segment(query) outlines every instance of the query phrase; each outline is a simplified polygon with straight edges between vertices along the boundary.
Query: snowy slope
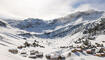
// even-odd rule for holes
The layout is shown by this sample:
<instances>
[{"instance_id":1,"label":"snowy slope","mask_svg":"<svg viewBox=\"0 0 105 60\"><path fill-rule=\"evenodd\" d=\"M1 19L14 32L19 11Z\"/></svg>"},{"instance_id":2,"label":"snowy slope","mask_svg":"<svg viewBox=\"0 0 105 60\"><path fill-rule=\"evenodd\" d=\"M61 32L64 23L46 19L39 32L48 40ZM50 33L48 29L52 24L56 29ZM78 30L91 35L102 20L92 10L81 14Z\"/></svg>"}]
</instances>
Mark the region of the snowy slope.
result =
<instances>
[{"instance_id":1,"label":"snowy slope","mask_svg":"<svg viewBox=\"0 0 105 60\"><path fill-rule=\"evenodd\" d=\"M33 60L32 58L29 58L30 51L34 50L37 51L42 52L44 56L41 58L35 58L34 60L47 60L45 56L48 54L55 54L57 55L51 57L54 58L58 56L58 55L62 55L66 56L67 54L65 53L70 52L71 54L72 55L68 57L67 56L65 60L78 60L76 59L83 60L88 60L92 59L99 60L104 60L105 58L105 57L101 57L93 56L96 54L87 54L86 51L92 48L90 48L90 47L83 50L83 52L72 52L72 49L77 49L78 46L86 46L88 45L84 45L87 39L89 41L89 45L91 43L92 47L94 44L94 47L96 43L102 44L104 45L100 47L96 47L95 50L100 50L100 48L105 48L105 44L104 40L105 34L105 23L104 25L105 19L105 13L102 11L88 10L90 11L81 11L73 13L67 16L52 20L46 21L45 21L41 19L36 19L30 18L23 20L17 20L1 18L0 21L0 55L0 59L5 60ZM31 47L26 47L22 49L19 49L16 47L23 46L26 41L30 44L32 45L34 41L35 43L39 45L37 47L29 46ZM9 49L17 49L19 52L17 54L13 54L9 52L8 53ZM24 51L29 54L28 55L27 57L22 57L21 53L23 52ZM59 59L55 59L53 60L57 60ZM97 52L98 51L94 52L97 53Z\"/></svg>"},{"instance_id":2,"label":"snowy slope","mask_svg":"<svg viewBox=\"0 0 105 60\"><path fill-rule=\"evenodd\" d=\"M34 35L37 37L44 38L48 38L63 37L69 35L67 34L71 34L71 35L84 29L82 28L86 26L87 29L89 24L90 27L94 26L94 24L91 26L90 24L95 21L101 18L104 14L104 12L102 11L88 10L90 11L76 12L71 14L67 16L52 20L48 21L44 21L40 19L36 19L30 18L20 21L21 20L17 21L19 20L14 21L10 20L6 20L8 23L9 24L13 27L18 28L22 30L25 30L29 32L34 32Z\"/></svg>"}]
</instances>

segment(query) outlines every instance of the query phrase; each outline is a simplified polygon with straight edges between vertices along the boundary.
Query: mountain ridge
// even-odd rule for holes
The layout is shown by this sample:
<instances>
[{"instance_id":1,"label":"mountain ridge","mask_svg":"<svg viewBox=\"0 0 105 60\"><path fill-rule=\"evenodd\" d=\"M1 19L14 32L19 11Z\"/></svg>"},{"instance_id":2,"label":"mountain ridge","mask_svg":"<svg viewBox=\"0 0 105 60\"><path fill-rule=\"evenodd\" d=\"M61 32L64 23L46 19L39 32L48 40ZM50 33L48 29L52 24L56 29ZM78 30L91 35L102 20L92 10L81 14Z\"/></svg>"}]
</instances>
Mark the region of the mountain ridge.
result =
<instances>
[{"instance_id":1,"label":"mountain ridge","mask_svg":"<svg viewBox=\"0 0 105 60\"><path fill-rule=\"evenodd\" d=\"M18 28L22 30L27 30L25 31L38 33L40 34L33 34L37 37L44 38L55 38L52 36L61 35L61 37L66 36L67 36L68 33L67 33L63 33L67 35L63 35L62 32L67 31L73 30L70 32L69 33L69 34L73 35L72 34L71 32L76 29L75 27L78 26L77 28L78 28L84 25L85 24L89 25L91 23L99 19L105 14L104 11L97 11L93 10L89 10L87 11L81 11L83 12L80 11L73 13L64 17L62 17L57 19L46 21L41 20L43 19L38 19L30 18L23 20L19 21L21 20L17 21L19 20L14 20L14 21L10 19L4 21L8 21L7 22L11 27ZM49 33L48 31L49 29ZM60 33L62 34L59 34Z\"/></svg>"},{"instance_id":2,"label":"mountain ridge","mask_svg":"<svg viewBox=\"0 0 105 60\"><path fill-rule=\"evenodd\" d=\"M51 59L57 60L61 59L68 60L75 60L79 59L80 60L85 59L83 60L89 60L92 58L100 60L104 60L105 54L104 48L105 50L105 23L105 13L102 11L89 10L89 11L80 12L76 12L67 16L52 20L48 21L43 21L42 19L38 19L30 18L22 20L8 19L0 19L0 51L3 51L1 52L0 53L0 57L3 57L3 60L8 60L4 58L8 58L9 60L13 60L17 59L22 60L33 60L31 59L40 60L53 60ZM35 52L37 54L31 54L31 53ZM97 56L101 56L102 57L97 57ZM52 58L49 58L50 57ZM87 58L88 56L88 59Z\"/></svg>"}]
</instances>

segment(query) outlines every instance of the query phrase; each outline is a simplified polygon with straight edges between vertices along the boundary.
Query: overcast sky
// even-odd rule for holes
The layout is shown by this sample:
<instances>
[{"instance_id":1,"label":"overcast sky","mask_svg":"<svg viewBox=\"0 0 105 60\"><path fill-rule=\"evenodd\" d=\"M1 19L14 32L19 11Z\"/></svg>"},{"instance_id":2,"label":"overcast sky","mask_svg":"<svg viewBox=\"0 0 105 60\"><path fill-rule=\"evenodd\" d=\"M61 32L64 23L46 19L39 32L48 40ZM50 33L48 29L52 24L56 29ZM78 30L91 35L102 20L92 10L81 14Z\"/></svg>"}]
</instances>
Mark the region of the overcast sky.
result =
<instances>
[{"instance_id":1,"label":"overcast sky","mask_svg":"<svg viewBox=\"0 0 105 60\"><path fill-rule=\"evenodd\" d=\"M46 20L50 19L53 19L59 17L64 16L71 13L72 12L80 10L86 10L90 9L103 10L105 11L105 0L0 0L0 16L12 17L19 18L24 18L22 19L26 18L30 18L28 17L34 18L48 19Z\"/></svg>"}]
</instances>

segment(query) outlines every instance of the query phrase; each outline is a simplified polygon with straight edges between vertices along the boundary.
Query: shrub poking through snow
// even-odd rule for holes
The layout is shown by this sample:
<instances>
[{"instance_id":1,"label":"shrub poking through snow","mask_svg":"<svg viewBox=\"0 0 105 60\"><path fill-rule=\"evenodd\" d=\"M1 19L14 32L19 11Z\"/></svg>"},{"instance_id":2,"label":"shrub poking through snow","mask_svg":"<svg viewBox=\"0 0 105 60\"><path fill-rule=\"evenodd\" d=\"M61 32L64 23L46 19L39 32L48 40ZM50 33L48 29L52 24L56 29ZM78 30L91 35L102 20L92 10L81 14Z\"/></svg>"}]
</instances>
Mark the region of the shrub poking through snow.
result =
<instances>
[{"instance_id":1,"label":"shrub poking through snow","mask_svg":"<svg viewBox=\"0 0 105 60\"><path fill-rule=\"evenodd\" d=\"M103 44L95 43L97 47L103 47Z\"/></svg>"},{"instance_id":2,"label":"shrub poking through snow","mask_svg":"<svg viewBox=\"0 0 105 60\"><path fill-rule=\"evenodd\" d=\"M100 56L101 58L101 54L99 53L97 53L93 56Z\"/></svg>"},{"instance_id":3,"label":"shrub poking through snow","mask_svg":"<svg viewBox=\"0 0 105 60\"><path fill-rule=\"evenodd\" d=\"M93 56L105 57L105 53L97 53Z\"/></svg>"},{"instance_id":4,"label":"shrub poking through snow","mask_svg":"<svg viewBox=\"0 0 105 60\"><path fill-rule=\"evenodd\" d=\"M18 54L18 50L16 49L9 49L9 53L10 52L14 54Z\"/></svg>"},{"instance_id":5,"label":"shrub poking through snow","mask_svg":"<svg viewBox=\"0 0 105 60\"><path fill-rule=\"evenodd\" d=\"M100 53L102 54L100 55L105 57L105 53Z\"/></svg>"},{"instance_id":6,"label":"shrub poking through snow","mask_svg":"<svg viewBox=\"0 0 105 60\"><path fill-rule=\"evenodd\" d=\"M80 48L75 49L79 52L83 52L84 51Z\"/></svg>"},{"instance_id":7,"label":"shrub poking through snow","mask_svg":"<svg viewBox=\"0 0 105 60\"><path fill-rule=\"evenodd\" d=\"M40 52L36 54L37 57L42 58L43 57L43 53L41 52Z\"/></svg>"},{"instance_id":8,"label":"shrub poking through snow","mask_svg":"<svg viewBox=\"0 0 105 60\"><path fill-rule=\"evenodd\" d=\"M34 50L30 51L29 59L30 58L42 58L43 57L43 53L41 52L35 51Z\"/></svg>"},{"instance_id":9,"label":"shrub poking through snow","mask_svg":"<svg viewBox=\"0 0 105 60\"><path fill-rule=\"evenodd\" d=\"M80 38L76 41L74 42L77 44L82 43L82 39Z\"/></svg>"},{"instance_id":10,"label":"shrub poking through snow","mask_svg":"<svg viewBox=\"0 0 105 60\"><path fill-rule=\"evenodd\" d=\"M20 49L25 48L25 46L19 46L16 48Z\"/></svg>"},{"instance_id":11,"label":"shrub poking through snow","mask_svg":"<svg viewBox=\"0 0 105 60\"><path fill-rule=\"evenodd\" d=\"M29 47L31 44L30 45L27 41L24 43L25 47Z\"/></svg>"},{"instance_id":12,"label":"shrub poking through snow","mask_svg":"<svg viewBox=\"0 0 105 60\"><path fill-rule=\"evenodd\" d=\"M35 47L46 48L43 46L38 44L39 42L35 40L32 44L27 42L27 40L23 45L16 47L19 49L25 48L28 47Z\"/></svg>"},{"instance_id":13,"label":"shrub poking through snow","mask_svg":"<svg viewBox=\"0 0 105 60\"><path fill-rule=\"evenodd\" d=\"M80 48L75 48L70 51L72 52L74 53L75 52L82 52L84 51Z\"/></svg>"},{"instance_id":14,"label":"shrub poking through snow","mask_svg":"<svg viewBox=\"0 0 105 60\"><path fill-rule=\"evenodd\" d=\"M100 48L99 51L99 53L104 53L104 48Z\"/></svg>"},{"instance_id":15,"label":"shrub poking through snow","mask_svg":"<svg viewBox=\"0 0 105 60\"><path fill-rule=\"evenodd\" d=\"M85 45L89 45L90 44L88 40L84 40L86 41L83 41L84 46Z\"/></svg>"},{"instance_id":16,"label":"shrub poking through snow","mask_svg":"<svg viewBox=\"0 0 105 60\"><path fill-rule=\"evenodd\" d=\"M75 49L72 50L73 53L78 51Z\"/></svg>"},{"instance_id":17,"label":"shrub poking through snow","mask_svg":"<svg viewBox=\"0 0 105 60\"><path fill-rule=\"evenodd\" d=\"M65 60L65 55L62 55L58 54L55 52L56 53L47 54L46 57L48 60ZM67 55L68 57L68 54ZM71 54L70 53L70 55L71 55Z\"/></svg>"},{"instance_id":18,"label":"shrub poking through snow","mask_svg":"<svg viewBox=\"0 0 105 60\"><path fill-rule=\"evenodd\" d=\"M57 58L60 60L65 60L66 59L64 55L63 57L62 55Z\"/></svg>"},{"instance_id":19,"label":"shrub poking through snow","mask_svg":"<svg viewBox=\"0 0 105 60\"><path fill-rule=\"evenodd\" d=\"M36 54L33 52L34 53L29 53L31 54L27 57L32 58L37 58Z\"/></svg>"},{"instance_id":20,"label":"shrub poking through snow","mask_svg":"<svg viewBox=\"0 0 105 60\"><path fill-rule=\"evenodd\" d=\"M50 59L51 57L48 53L46 56L47 59Z\"/></svg>"},{"instance_id":21,"label":"shrub poking through snow","mask_svg":"<svg viewBox=\"0 0 105 60\"><path fill-rule=\"evenodd\" d=\"M27 52L24 51L24 52L19 53L24 57L27 57L28 56Z\"/></svg>"},{"instance_id":22,"label":"shrub poking through snow","mask_svg":"<svg viewBox=\"0 0 105 60\"><path fill-rule=\"evenodd\" d=\"M86 50L87 54L94 54L95 53L95 49L88 49Z\"/></svg>"}]
</instances>

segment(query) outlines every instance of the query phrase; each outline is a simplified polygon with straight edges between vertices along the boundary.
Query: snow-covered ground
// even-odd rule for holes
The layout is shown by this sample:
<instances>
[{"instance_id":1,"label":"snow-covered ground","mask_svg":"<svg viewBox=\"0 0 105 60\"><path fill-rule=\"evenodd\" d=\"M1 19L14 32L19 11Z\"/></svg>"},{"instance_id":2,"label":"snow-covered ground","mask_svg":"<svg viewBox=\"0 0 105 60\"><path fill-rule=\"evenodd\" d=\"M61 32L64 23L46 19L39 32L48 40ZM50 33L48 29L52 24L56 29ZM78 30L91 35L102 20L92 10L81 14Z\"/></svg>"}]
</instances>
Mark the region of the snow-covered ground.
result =
<instances>
[{"instance_id":1,"label":"snow-covered ground","mask_svg":"<svg viewBox=\"0 0 105 60\"><path fill-rule=\"evenodd\" d=\"M92 60L90 59L97 60L105 60L105 56L103 57L101 57L95 56L91 54L87 54L85 50L82 51L84 52L77 52L73 53L72 50L73 49L79 45L81 45L84 43L77 44L73 42L77 41L80 38L84 40L85 40L92 34L83 34L83 32L85 29L94 28L94 26L97 26L97 21L98 23L103 16L104 12L93 11L92 9L92 11L78 12L75 13L67 16L65 17L59 18L52 21L43 21L39 19L27 19L23 21L18 21L6 19L0 19L1 23L0 21L0 60L47 60L46 55L49 54L58 54L66 56L66 53L69 52L72 54L64 60ZM95 39L93 40L89 40L90 43L94 45L96 43L103 44L104 47L102 48L105 48L105 34L99 31L99 34L90 37L95 37ZM32 51L33 50L38 51L43 53L43 57L41 58L34 58L36 59L29 58L30 51ZM31 44L35 41L37 41L38 47L26 47L22 49L18 49L17 47L19 46L23 46L26 41ZM9 49L17 49L18 51L18 53L17 54L13 54L9 52ZM28 53L28 55L27 57L23 57L20 53L24 51ZM68 46L73 46L73 48L72 48ZM56 55L52 56L55 57L56 57ZM5 25L6 23L6 26L2 26ZM54 60L56 60L55 58ZM86 38L83 38L84 37ZM40 46L42 47L39 47ZM62 47L64 48L61 48ZM105 51L104 52L105 54Z\"/></svg>"}]
</instances>

